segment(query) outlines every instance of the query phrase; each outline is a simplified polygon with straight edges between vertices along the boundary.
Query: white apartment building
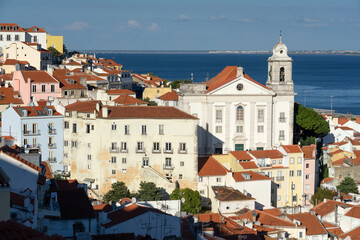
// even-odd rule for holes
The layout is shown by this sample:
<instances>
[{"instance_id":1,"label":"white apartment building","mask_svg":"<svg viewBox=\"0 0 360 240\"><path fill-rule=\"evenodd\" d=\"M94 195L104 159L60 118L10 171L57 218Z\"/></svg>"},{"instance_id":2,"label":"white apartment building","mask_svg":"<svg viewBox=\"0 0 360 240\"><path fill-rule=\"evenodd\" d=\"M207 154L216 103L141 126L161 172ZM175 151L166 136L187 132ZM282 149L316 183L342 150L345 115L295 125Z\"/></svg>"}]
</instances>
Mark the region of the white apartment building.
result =
<instances>
[{"instance_id":1,"label":"white apartment building","mask_svg":"<svg viewBox=\"0 0 360 240\"><path fill-rule=\"evenodd\" d=\"M81 182L88 183L91 189L90 193L101 197L111 188L111 184L117 181L124 181L131 191L136 191L141 181L153 182L159 187L163 188L170 193L175 187L177 182L182 189L187 187L197 189L197 130L198 118L172 107L146 106L101 106L101 101L88 101L86 102L77 102L66 106L64 121L64 162L71 174L71 178L75 178Z\"/></svg>"},{"instance_id":2,"label":"white apartment building","mask_svg":"<svg viewBox=\"0 0 360 240\"><path fill-rule=\"evenodd\" d=\"M13 43L21 42L36 43L40 44L41 48L47 49L46 38L46 31L43 29L39 28L36 26L27 29L21 27L14 23L0 23L0 53L4 51L6 47Z\"/></svg>"},{"instance_id":3,"label":"white apartment building","mask_svg":"<svg viewBox=\"0 0 360 240\"><path fill-rule=\"evenodd\" d=\"M293 119L294 97L292 74L292 58L287 55L287 46L280 40L273 49L273 54L268 60L268 78L265 86L253 80L244 72L242 67L232 66L228 66L216 76L204 83L181 84L179 95L179 108L188 113L199 118L199 130L198 134L199 142L199 154L225 153L248 149L252 150L271 149L273 145L288 144L292 144L293 140Z\"/></svg>"}]
</instances>

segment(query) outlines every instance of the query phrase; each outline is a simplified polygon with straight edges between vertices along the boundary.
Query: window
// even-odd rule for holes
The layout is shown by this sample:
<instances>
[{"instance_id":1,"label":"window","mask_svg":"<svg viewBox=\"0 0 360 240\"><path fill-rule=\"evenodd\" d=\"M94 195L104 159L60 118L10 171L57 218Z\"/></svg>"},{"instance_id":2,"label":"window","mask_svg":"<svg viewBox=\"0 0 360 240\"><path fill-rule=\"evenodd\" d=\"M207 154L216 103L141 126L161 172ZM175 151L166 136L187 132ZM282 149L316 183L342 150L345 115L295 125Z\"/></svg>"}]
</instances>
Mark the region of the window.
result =
<instances>
[{"instance_id":1,"label":"window","mask_svg":"<svg viewBox=\"0 0 360 240\"><path fill-rule=\"evenodd\" d=\"M260 151L264 150L264 147L257 147L256 150L260 150Z\"/></svg>"},{"instance_id":2,"label":"window","mask_svg":"<svg viewBox=\"0 0 360 240\"><path fill-rule=\"evenodd\" d=\"M285 131L284 130L280 130L279 133L279 140L285 140Z\"/></svg>"},{"instance_id":3,"label":"window","mask_svg":"<svg viewBox=\"0 0 360 240\"><path fill-rule=\"evenodd\" d=\"M0 41L3 41L3 37L4 36L0 35Z\"/></svg>"},{"instance_id":4,"label":"window","mask_svg":"<svg viewBox=\"0 0 360 240\"><path fill-rule=\"evenodd\" d=\"M239 133L243 133L243 126L239 125L237 126L236 127L236 132Z\"/></svg>"},{"instance_id":5,"label":"window","mask_svg":"<svg viewBox=\"0 0 360 240\"><path fill-rule=\"evenodd\" d=\"M68 158L68 153L64 153L64 157L67 158ZM64 165L64 167L65 167L65 166Z\"/></svg>"},{"instance_id":6,"label":"window","mask_svg":"<svg viewBox=\"0 0 360 240\"><path fill-rule=\"evenodd\" d=\"M297 170L297 176L301 176L302 172L301 170Z\"/></svg>"},{"instance_id":7,"label":"window","mask_svg":"<svg viewBox=\"0 0 360 240\"><path fill-rule=\"evenodd\" d=\"M126 169L122 169L122 174L126 174Z\"/></svg>"},{"instance_id":8,"label":"window","mask_svg":"<svg viewBox=\"0 0 360 240\"><path fill-rule=\"evenodd\" d=\"M143 149L143 142L137 142L137 149L138 151L142 151Z\"/></svg>"},{"instance_id":9,"label":"window","mask_svg":"<svg viewBox=\"0 0 360 240\"><path fill-rule=\"evenodd\" d=\"M37 90L36 86L37 87L36 85L32 85L32 91L34 94Z\"/></svg>"},{"instance_id":10,"label":"window","mask_svg":"<svg viewBox=\"0 0 360 240\"><path fill-rule=\"evenodd\" d=\"M306 190L310 190L310 185L308 184L306 184L305 187Z\"/></svg>"},{"instance_id":11,"label":"window","mask_svg":"<svg viewBox=\"0 0 360 240\"><path fill-rule=\"evenodd\" d=\"M279 122L283 122L281 123L285 122L285 112L280 112Z\"/></svg>"},{"instance_id":12,"label":"window","mask_svg":"<svg viewBox=\"0 0 360 240\"><path fill-rule=\"evenodd\" d=\"M153 145L153 151L155 152L159 152L160 150L160 143L158 142L154 142Z\"/></svg>"},{"instance_id":13,"label":"window","mask_svg":"<svg viewBox=\"0 0 360 240\"><path fill-rule=\"evenodd\" d=\"M297 202L297 196L293 196L292 199L294 202Z\"/></svg>"},{"instance_id":14,"label":"window","mask_svg":"<svg viewBox=\"0 0 360 240\"><path fill-rule=\"evenodd\" d=\"M300 157L298 157L297 162L299 164L303 163L302 162L302 158Z\"/></svg>"},{"instance_id":15,"label":"window","mask_svg":"<svg viewBox=\"0 0 360 240\"><path fill-rule=\"evenodd\" d=\"M124 133L125 135L129 135L130 133L130 126L129 125L125 125L124 128Z\"/></svg>"},{"instance_id":16,"label":"window","mask_svg":"<svg viewBox=\"0 0 360 240\"><path fill-rule=\"evenodd\" d=\"M38 125L34 123L33 125L32 123L32 128L33 134L37 134L38 132Z\"/></svg>"},{"instance_id":17,"label":"window","mask_svg":"<svg viewBox=\"0 0 360 240\"><path fill-rule=\"evenodd\" d=\"M149 158L147 157L143 157L143 158L142 166L146 167L144 166L149 166Z\"/></svg>"},{"instance_id":18,"label":"window","mask_svg":"<svg viewBox=\"0 0 360 240\"><path fill-rule=\"evenodd\" d=\"M281 189L281 184L277 184L277 188L280 189Z\"/></svg>"},{"instance_id":19,"label":"window","mask_svg":"<svg viewBox=\"0 0 360 240\"><path fill-rule=\"evenodd\" d=\"M264 122L264 109L258 109L258 113L257 120L259 122Z\"/></svg>"},{"instance_id":20,"label":"window","mask_svg":"<svg viewBox=\"0 0 360 240\"><path fill-rule=\"evenodd\" d=\"M216 126L216 133L222 133L222 126Z\"/></svg>"},{"instance_id":21,"label":"window","mask_svg":"<svg viewBox=\"0 0 360 240\"><path fill-rule=\"evenodd\" d=\"M77 141L71 141L71 147L77 147Z\"/></svg>"},{"instance_id":22,"label":"window","mask_svg":"<svg viewBox=\"0 0 360 240\"><path fill-rule=\"evenodd\" d=\"M33 38L33 42L35 42L36 44L37 40L37 36L34 36Z\"/></svg>"},{"instance_id":23,"label":"window","mask_svg":"<svg viewBox=\"0 0 360 240\"><path fill-rule=\"evenodd\" d=\"M290 164L294 164L294 158L292 158L294 157L290 158Z\"/></svg>"},{"instance_id":24,"label":"window","mask_svg":"<svg viewBox=\"0 0 360 240\"><path fill-rule=\"evenodd\" d=\"M15 35L15 41L19 41L19 35Z\"/></svg>"},{"instance_id":25,"label":"window","mask_svg":"<svg viewBox=\"0 0 360 240\"><path fill-rule=\"evenodd\" d=\"M306 168L309 168L309 163L307 163L306 166Z\"/></svg>"},{"instance_id":26,"label":"window","mask_svg":"<svg viewBox=\"0 0 360 240\"><path fill-rule=\"evenodd\" d=\"M184 166L184 161L180 161L180 166Z\"/></svg>"},{"instance_id":27,"label":"window","mask_svg":"<svg viewBox=\"0 0 360 240\"><path fill-rule=\"evenodd\" d=\"M216 110L216 122L222 122L222 110Z\"/></svg>"},{"instance_id":28,"label":"window","mask_svg":"<svg viewBox=\"0 0 360 240\"><path fill-rule=\"evenodd\" d=\"M305 177L305 179L310 179L310 175L308 174L306 174Z\"/></svg>"},{"instance_id":29,"label":"window","mask_svg":"<svg viewBox=\"0 0 360 240\"><path fill-rule=\"evenodd\" d=\"M88 169L91 169L91 165L88 165Z\"/></svg>"},{"instance_id":30,"label":"window","mask_svg":"<svg viewBox=\"0 0 360 240\"><path fill-rule=\"evenodd\" d=\"M77 132L77 124L75 123L73 123L72 132L75 133Z\"/></svg>"},{"instance_id":31,"label":"window","mask_svg":"<svg viewBox=\"0 0 360 240\"><path fill-rule=\"evenodd\" d=\"M280 69L280 73L279 80L280 82L284 82L285 80L285 71L284 67L281 67Z\"/></svg>"},{"instance_id":32,"label":"window","mask_svg":"<svg viewBox=\"0 0 360 240\"><path fill-rule=\"evenodd\" d=\"M199 193L203 195L204 195L205 191L204 193L204 190L200 190Z\"/></svg>"},{"instance_id":33,"label":"window","mask_svg":"<svg viewBox=\"0 0 360 240\"><path fill-rule=\"evenodd\" d=\"M25 138L23 140L23 145L26 146L28 145L28 140L29 139Z\"/></svg>"},{"instance_id":34,"label":"window","mask_svg":"<svg viewBox=\"0 0 360 240\"><path fill-rule=\"evenodd\" d=\"M7 35L7 41L11 41L11 35Z\"/></svg>"},{"instance_id":35,"label":"window","mask_svg":"<svg viewBox=\"0 0 360 240\"><path fill-rule=\"evenodd\" d=\"M51 92L55 92L55 85L51 85Z\"/></svg>"},{"instance_id":36,"label":"window","mask_svg":"<svg viewBox=\"0 0 360 240\"><path fill-rule=\"evenodd\" d=\"M279 159L279 164L282 164L282 159Z\"/></svg>"},{"instance_id":37,"label":"window","mask_svg":"<svg viewBox=\"0 0 360 240\"><path fill-rule=\"evenodd\" d=\"M293 177L294 175L294 171L290 171L290 177Z\"/></svg>"},{"instance_id":38,"label":"window","mask_svg":"<svg viewBox=\"0 0 360 240\"><path fill-rule=\"evenodd\" d=\"M299 232L299 238L303 238L303 232Z\"/></svg>"},{"instance_id":39,"label":"window","mask_svg":"<svg viewBox=\"0 0 360 240\"><path fill-rule=\"evenodd\" d=\"M263 133L264 131L264 126L262 125L258 125L257 128L257 132L259 133Z\"/></svg>"},{"instance_id":40,"label":"window","mask_svg":"<svg viewBox=\"0 0 360 240\"><path fill-rule=\"evenodd\" d=\"M276 160L274 160L273 159L272 164L276 164Z\"/></svg>"},{"instance_id":41,"label":"window","mask_svg":"<svg viewBox=\"0 0 360 240\"><path fill-rule=\"evenodd\" d=\"M28 129L28 125L27 124L23 124L23 134L29 134L30 132Z\"/></svg>"},{"instance_id":42,"label":"window","mask_svg":"<svg viewBox=\"0 0 360 240\"><path fill-rule=\"evenodd\" d=\"M200 176L199 178L199 182L203 182L203 177Z\"/></svg>"},{"instance_id":43,"label":"window","mask_svg":"<svg viewBox=\"0 0 360 240\"><path fill-rule=\"evenodd\" d=\"M88 147L90 148L91 147L91 143L88 143Z\"/></svg>"},{"instance_id":44,"label":"window","mask_svg":"<svg viewBox=\"0 0 360 240\"><path fill-rule=\"evenodd\" d=\"M36 137L32 139L32 143L34 148L36 148L38 145L38 137L37 139Z\"/></svg>"},{"instance_id":45,"label":"window","mask_svg":"<svg viewBox=\"0 0 360 240\"><path fill-rule=\"evenodd\" d=\"M180 143L180 144L179 148L180 152L185 152L186 150L186 143Z\"/></svg>"},{"instance_id":46,"label":"window","mask_svg":"<svg viewBox=\"0 0 360 240\"><path fill-rule=\"evenodd\" d=\"M278 201L281 201L281 195L278 195L277 198Z\"/></svg>"},{"instance_id":47,"label":"window","mask_svg":"<svg viewBox=\"0 0 360 240\"><path fill-rule=\"evenodd\" d=\"M126 164L127 163L127 159L126 158L122 158L122 164Z\"/></svg>"},{"instance_id":48,"label":"window","mask_svg":"<svg viewBox=\"0 0 360 240\"><path fill-rule=\"evenodd\" d=\"M86 133L90 133L90 124L86 124Z\"/></svg>"},{"instance_id":49,"label":"window","mask_svg":"<svg viewBox=\"0 0 360 240\"><path fill-rule=\"evenodd\" d=\"M46 86L44 85L40 86L42 87L42 92L45 92L46 88Z\"/></svg>"},{"instance_id":50,"label":"window","mask_svg":"<svg viewBox=\"0 0 360 240\"><path fill-rule=\"evenodd\" d=\"M111 130L115 131L117 129L117 125L114 123L112 123L111 128Z\"/></svg>"},{"instance_id":51,"label":"window","mask_svg":"<svg viewBox=\"0 0 360 240\"><path fill-rule=\"evenodd\" d=\"M68 145L68 140L64 140L64 146L67 147Z\"/></svg>"},{"instance_id":52,"label":"window","mask_svg":"<svg viewBox=\"0 0 360 240\"><path fill-rule=\"evenodd\" d=\"M142 135L146 135L147 133L146 129L146 125L142 125L141 131L142 133Z\"/></svg>"},{"instance_id":53,"label":"window","mask_svg":"<svg viewBox=\"0 0 360 240\"><path fill-rule=\"evenodd\" d=\"M171 167L172 166L171 162L171 158L165 158L165 166L167 167Z\"/></svg>"},{"instance_id":54,"label":"window","mask_svg":"<svg viewBox=\"0 0 360 240\"><path fill-rule=\"evenodd\" d=\"M113 151L117 149L117 143L116 142L112 142L111 145L111 150Z\"/></svg>"},{"instance_id":55,"label":"window","mask_svg":"<svg viewBox=\"0 0 360 240\"><path fill-rule=\"evenodd\" d=\"M91 155L87 155L87 160L91 160Z\"/></svg>"},{"instance_id":56,"label":"window","mask_svg":"<svg viewBox=\"0 0 360 240\"><path fill-rule=\"evenodd\" d=\"M159 135L163 135L164 133L164 125L159 125Z\"/></svg>"},{"instance_id":57,"label":"window","mask_svg":"<svg viewBox=\"0 0 360 240\"><path fill-rule=\"evenodd\" d=\"M179 179L183 179L183 175L181 174L179 174Z\"/></svg>"},{"instance_id":58,"label":"window","mask_svg":"<svg viewBox=\"0 0 360 240\"><path fill-rule=\"evenodd\" d=\"M112 170L112 174L115 175L116 174L116 170Z\"/></svg>"},{"instance_id":59,"label":"window","mask_svg":"<svg viewBox=\"0 0 360 240\"><path fill-rule=\"evenodd\" d=\"M268 174L268 178L269 176L271 179L272 175L272 172L268 172L267 176Z\"/></svg>"},{"instance_id":60,"label":"window","mask_svg":"<svg viewBox=\"0 0 360 240\"><path fill-rule=\"evenodd\" d=\"M216 180L216 182L221 182L221 177L217 177Z\"/></svg>"},{"instance_id":61,"label":"window","mask_svg":"<svg viewBox=\"0 0 360 240\"><path fill-rule=\"evenodd\" d=\"M117 157L113 156L111 158L111 163L116 163L116 158Z\"/></svg>"},{"instance_id":62,"label":"window","mask_svg":"<svg viewBox=\"0 0 360 240\"><path fill-rule=\"evenodd\" d=\"M127 151L127 143L125 142L121 142L121 151Z\"/></svg>"},{"instance_id":63,"label":"window","mask_svg":"<svg viewBox=\"0 0 360 240\"><path fill-rule=\"evenodd\" d=\"M242 106L238 106L236 110L236 121L243 121L244 119L244 110Z\"/></svg>"},{"instance_id":64,"label":"window","mask_svg":"<svg viewBox=\"0 0 360 240\"><path fill-rule=\"evenodd\" d=\"M172 146L171 142L166 142L165 145L165 151L172 151Z\"/></svg>"}]
</instances>

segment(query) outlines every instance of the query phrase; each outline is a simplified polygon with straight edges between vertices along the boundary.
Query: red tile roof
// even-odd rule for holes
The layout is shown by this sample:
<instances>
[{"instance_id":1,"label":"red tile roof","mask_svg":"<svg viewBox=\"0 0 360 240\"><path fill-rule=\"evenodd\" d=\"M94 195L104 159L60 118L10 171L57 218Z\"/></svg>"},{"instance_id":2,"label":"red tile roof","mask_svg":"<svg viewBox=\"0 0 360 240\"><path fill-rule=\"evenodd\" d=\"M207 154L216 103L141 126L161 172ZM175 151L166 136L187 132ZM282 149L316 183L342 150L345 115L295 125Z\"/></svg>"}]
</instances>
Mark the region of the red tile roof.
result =
<instances>
[{"instance_id":1,"label":"red tile roof","mask_svg":"<svg viewBox=\"0 0 360 240\"><path fill-rule=\"evenodd\" d=\"M223 176L227 174L227 169L213 157L209 157L205 164L203 166L200 170L198 174L200 176Z\"/></svg>"},{"instance_id":2,"label":"red tile roof","mask_svg":"<svg viewBox=\"0 0 360 240\"><path fill-rule=\"evenodd\" d=\"M278 150L258 150L254 151L250 151L249 154L253 155L256 158L268 158L272 159L283 158L283 154Z\"/></svg>"},{"instance_id":3,"label":"red tile roof","mask_svg":"<svg viewBox=\"0 0 360 240\"><path fill-rule=\"evenodd\" d=\"M278 216L282 214L282 212L277 208L274 208L270 209L264 209L263 212L276 216Z\"/></svg>"},{"instance_id":4,"label":"red tile roof","mask_svg":"<svg viewBox=\"0 0 360 240\"><path fill-rule=\"evenodd\" d=\"M360 240L360 227L358 227L354 229L341 235L340 234L341 239L345 239L346 237L350 237L351 240Z\"/></svg>"},{"instance_id":5,"label":"red tile roof","mask_svg":"<svg viewBox=\"0 0 360 240\"><path fill-rule=\"evenodd\" d=\"M109 89L111 90L107 90L107 94L112 95L135 95L135 92L131 91L127 89Z\"/></svg>"},{"instance_id":6,"label":"red tile roof","mask_svg":"<svg viewBox=\"0 0 360 240\"><path fill-rule=\"evenodd\" d=\"M333 165L343 165L345 163L344 160L352 160L349 158L345 157L343 158L342 158L332 162Z\"/></svg>"},{"instance_id":7,"label":"red tile roof","mask_svg":"<svg viewBox=\"0 0 360 240\"><path fill-rule=\"evenodd\" d=\"M120 105L143 105L148 103L146 102L141 100L128 95L120 95L119 97L112 101Z\"/></svg>"},{"instance_id":8,"label":"red tile roof","mask_svg":"<svg viewBox=\"0 0 360 240\"><path fill-rule=\"evenodd\" d=\"M45 166L45 175L46 179L52 179L54 178L50 167L48 163L46 161L42 161L41 164Z\"/></svg>"},{"instance_id":9,"label":"red tile roof","mask_svg":"<svg viewBox=\"0 0 360 240\"><path fill-rule=\"evenodd\" d=\"M332 146L341 146L349 143L346 141L341 141L343 142L331 143L327 145Z\"/></svg>"},{"instance_id":10,"label":"red tile roof","mask_svg":"<svg viewBox=\"0 0 360 240\"><path fill-rule=\"evenodd\" d=\"M299 145L282 145L282 146L287 153L300 153L302 152Z\"/></svg>"},{"instance_id":11,"label":"red tile roof","mask_svg":"<svg viewBox=\"0 0 360 240\"><path fill-rule=\"evenodd\" d=\"M253 158L245 151L231 151L230 153L238 160L252 160Z\"/></svg>"},{"instance_id":12,"label":"red tile roof","mask_svg":"<svg viewBox=\"0 0 360 240\"><path fill-rule=\"evenodd\" d=\"M66 111L70 111L87 112L92 112L96 111L96 106L102 102L98 100L93 100L91 101L79 101L72 104L70 104L65 107L66 109Z\"/></svg>"},{"instance_id":13,"label":"red tile roof","mask_svg":"<svg viewBox=\"0 0 360 240\"><path fill-rule=\"evenodd\" d=\"M1 32L5 31L6 32L24 32L24 29L22 28L18 25L14 23L0 23L0 26L4 26L5 28L2 30L0 30ZM7 30L8 25L9 26L12 28L9 30ZM14 30L14 27L17 27L17 30Z\"/></svg>"},{"instance_id":14,"label":"red tile roof","mask_svg":"<svg viewBox=\"0 0 360 240\"><path fill-rule=\"evenodd\" d=\"M0 152L1 152L10 157L24 164L37 171L37 172L41 172L41 168L37 166L30 162L29 162L22 158L18 155L18 151L9 147L5 145L6 146L4 146L0 148Z\"/></svg>"},{"instance_id":15,"label":"red tile roof","mask_svg":"<svg viewBox=\"0 0 360 240\"><path fill-rule=\"evenodd\" d=\"M29 78L31 82L38 83L60 83L55 78L50 75L45 71L40 71L36 70L32 71L28 71L22 70L21 72L26 82L28 82Z\"/></svg>"},{"instance_id":16,"label":"red tile roof","mask_svg":"<svg viewBox=\"0 0 360 240\"><path fill-rule=\"evenodd\" d=\"M355 130L351 128L346 126L341 126L343 127L336 127L335 129L339 128L340 129L345 130L343 131L348 131Z\"/></svg>"},{"instance_id":17,"label":"red tile roof","mask_svg":"<svg viewBox=\"0 0 360 240\"><path fill-rule=\"evenodd\" d=\"M27 32L47 32L45 30L40 28L36 26L34 26L25 30Z\"/></svg>"},{"instance_id":18,"label":"red tile roof","mask_svg":"<svg viewBox=\"0 0 360 240\"><path fill-rule=\"evenodd\" d=\"M96 205L93 205L93 208L96 213L97 212L108 212L113 210L113 208L110 204L106 203L102 204Z\"/></svg>"},{"instance_id":19,"label":"red tile roof","mask_svg":"<svg viewBox=\"0 0 360 240\"><path fill-rule=\"evenodd\" d=\"M220 201L240 201L251 200L255 200L255 198L250 197L244 194L239 191L229 187L221 186L212 186L213 192L214 190L215 198L218 199Z\"/></svg>"},{"instance_id":20,"label":"red tile roof","mask_svg":"<svg viewBox=\"0 0 360 240\"><path fill-rule=\"evenodd\" d=\"M14 107L14 109L18 114L21 118L22 116L22 111L25 110L27 111L27 117L31 117L48 116L61 116L61 114L55 110L54 106L44 106L46 107L38 106L25 106L23 107ZM52 115L49 115L48 110L48 109L52 109Z\"/></svg>"},{"instance_id":21,"label":"red tile roof","mask_svg":"<svg viewBox=\"0 0 360 240\"><path fill-rule=\"evenodd\" d=\"M360 219L360 206L354 206L344 215L346 216Z\"/></svg>"},{"instance_id":22,"label":"red tile roof","mask_svg":"<svg viewBox=\"0 0 360 240\"><path fill-rule=\"evenodd\" d=\"M306 227L306 234L307 236L312 235L320 235L327 234L327 232L325 228L323 227L318 218L314 215L310 213L299 213L301 214L286 215L292 220L294 220L295 219L301 222L301 225Z\"/></svg>"},{"instance_id":23,"label":"red tile roof","mask_svg":"<svg viewBox=\"0 0 360 240\"><path fill-rule=\"evenodd\" d=\"M239 163L243 169L254 169L258 168L258 167L254 161L248 161L244 162L239 162Z\"/></svg>"},{"instance_id":24,"label":"red tile roof","mask_svg":"<svg viewBox=\"0 0 360 240\"><path fill-rule=\"evenodd\" d=\"M17 105L20 104L20 105L24 103L23 102L19 92L14 90L12 87L0 87L0 105L6 105L12 103Z\"/></svg>"},{"instance_id":25,"label":"red tile roof","mask_svg":"<svg viewBox=\"0 0 360 240\"><path fill-rule=\"evenodd\" d=\"M345 151L338 149L340 150L338 150L333 151L327 154L332 155L338 154L343 152Z\"/></svg>"},{"instance_id":26,"label":"red tile roof","mask_svg":"<svg viewBox=\"0 0 360 240\"><path fill-rule=\"evenodd\" d=\"M160 214L169 215L157 209L143 206L135 203L131 204L127 205L123 208L116 210L107 214L108 218L112 221L102 225L106 228L108 228L126 221L146 213L149 212L154 212L158 214Z\"/></svg>"},{"instance_id":27,"label":"red tile roof","mask_svg":"<svg viewBox=\"0 0 360 240\"><path fill-rule=\"evenodd\" d=\"M321 184L324 184L329 182L333 180L335 178L329 177L326 178L321 181Z\"/></svg>"},{"instance_id":28,"label":"red tile roof","mask_svg":"<svg viewBox=\"0 0 360 240\"><path fill-rule=\"evenodd\" d=\"M288 227L294 227L297 225L296 224L290 221L285 220L276 216L266 213L262 211L257 210L253 210L238 216L235 218L242 219L247 219L251 222L253 222L253 211L257 212L256 213L256 221L260 222L262 224L261 225L273 227L277 226Z\"/></svg>"},{"instance_id":29,"label":"red tile roof","mask_svg":"<svg viewBox=\"0 0 360 240\"><path fill-rule=\"evenodd\" d=\"M352 205L346 203L330 200L324 200L324 201L313 207L311 210L314 210L317 215L324 216L334 211L335 209L335 205L342 206L352 207Z\"/></svg>"},{"instance_id":30,"label":"red tile roof","mask_svg":"<svg viewBox=\"0 0 360 240\"><path fill-rule=\"evenodd\" d=\"M165 101L178 101L178 95L176 91L175 90L171 90L173 91L164 94L157 98L162 100Z\"/></svg>"},{"instance_id":31,"label":"red tile roof","mask_svg":"<svg viewBox=\"0 0 360 240\"><path fill-rule=\"evenodd\" d=\"M315 156L316 154L316 146L313 144L309 146L302 146L302 148L301 148L304 154L304 158L307 159L311 159L317 157Z\"/></svg>"},{"instance_id":32,"label":"red tile roof","mask_svg":"<svg viewBox=\"0 0 360 240\"><path fill-rule=\"evenodd\" d=\"M345 118L341 117L343 118L338 118L338 124L343 125L350 120L346 119L348 118Z\"/></svg>"},{"instance_id":33,"label":"red tile roof","mask_svg":"<svg viewBox=\"0 0 360 240\"><path fill-rule=\"evenodd\" d=\"M108 119L130 119L134 118L141 119L191 119L195 120L199 119L195 117L174 107L162 106L107 106L108 110ZM99 114L100 117L102 117L102 112L104 108L102 108Z\"/></svg>"},{"instance_id":34,"label":"red tile roof","mask_svg":"<svg viewBox=\"0 0 360 240\"><path fill-rule=\"evenodd\" d=\"M332 235L338 236L342 235L344 233L341 228L333 224L326 222L322 221L323 225L329 233L334 234Z\"/></svg>"},{"instance_id":35,"label":"red tile roof","mask_svg":"<svg viewBox=\"0 0 360 240\"><path fill-rule=\"evenodd\" d=\"M268 177L263 175L256 172L250 171L243 171L241 172L235 172L233 173L233 177L236 182L251 181L266 180L270 180L272 179ZM250 175L250 179L248 180L243 176Z\"/></svg>"},{"instance_id":36,"label":"red tile roof","mask_svg":"<svg viewBox=\"0 0 360 240\"><path fill-rule=\"evenodd\" d=\"M80 83L80 77L83 75L78 75L74 73L67 69L57 69L53 72L53 76L60 82L60 86L62 90L71 89L88 89L84 85ZM73 80L73 83L70 82L70 80Z\"/></svg>"},{"instance_id":37,"label":"red tile roof","mask_svg":"<svg viewBox=\"0 0 360 240\"><path fill-rule=\"evenodd\" d=\"M30 64L26 61L21 61L14 59L6 59L4 63L2 64L5 65L14 65L18 64L22 65L26 65Z\"/></svg>"}]
</instances>

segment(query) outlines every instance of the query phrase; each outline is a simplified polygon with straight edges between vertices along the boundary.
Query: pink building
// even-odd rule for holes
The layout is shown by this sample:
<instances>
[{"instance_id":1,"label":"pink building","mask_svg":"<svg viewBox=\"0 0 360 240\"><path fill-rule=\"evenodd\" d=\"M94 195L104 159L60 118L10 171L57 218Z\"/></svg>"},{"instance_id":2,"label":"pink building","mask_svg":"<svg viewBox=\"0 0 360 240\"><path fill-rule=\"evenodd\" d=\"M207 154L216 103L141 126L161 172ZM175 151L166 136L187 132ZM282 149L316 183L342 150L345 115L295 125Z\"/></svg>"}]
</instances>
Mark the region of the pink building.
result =
<instances>
[{"instance_id":1,"label":"pink building","mask_svg":"<svg viewBox=\"0 0 360 240\"><path fill-rule=\"evenodd\" d=\"M60 86L59 82L45 71L14 71L12 85L15 91L19 91L22 97L22 99L25 105L29 105L32 102L43 100L50 100L54 98L61 97L61 93Z\"/></svg>"},{"instance_id":2,"label":"pink building","mask_svg":"<svg viewBox=\"0 0 360 240\"><path fill-rule=\"evenodd\" d=\"M304 184L303 186L304 190L303 191L306 196L305 204L308 205L310 204L310 200L311 196L315 193L316 187L316 177L317 179L316 172L316 146L313 144L309 146L304 146L303 145L302 150L304 154L304 175L303 173L304 181L303 179Z\"/></svg>"}]
</instances>

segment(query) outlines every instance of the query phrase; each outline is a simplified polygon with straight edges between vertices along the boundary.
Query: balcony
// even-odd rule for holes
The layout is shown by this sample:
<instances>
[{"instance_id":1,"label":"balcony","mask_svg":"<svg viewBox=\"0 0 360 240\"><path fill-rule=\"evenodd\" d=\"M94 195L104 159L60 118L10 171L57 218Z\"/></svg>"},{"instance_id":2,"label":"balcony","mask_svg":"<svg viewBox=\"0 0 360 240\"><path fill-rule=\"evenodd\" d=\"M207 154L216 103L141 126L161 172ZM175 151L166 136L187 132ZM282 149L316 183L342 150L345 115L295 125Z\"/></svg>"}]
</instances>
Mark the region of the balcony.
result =
<instances>
[{"instance_id":1,"label":"balcony","mask_svg":"<svg viewBox=\"0 0 360 240\"><path fill-rule=\"evenodd\" d=\"M48 134L56 134L56 129L49 128L48 130Z\"/></svg>"},{"instance_id":2,"label":"balcony","mask_svg":"<svg viewBox=\"0 0 360 240\"><path fill-rule=\"evenodd\" d=\"M163 152L164 150L164 153L167 153L172 154L173 153L173 149L172 148L170 149L164 148Z\"/></svg>"},{"instance_id":3,"label":"balcony","mask_svg":"<svg viewBox=\"0 0 360 240\"><path fill-rule=\"evenodd\" d=\"M139 149L141 148L137 148L135 149L136 153L145 153L145 148L143 148Z\"/></svg>"},{"instance_id":4,"label":"balcony","mask_svg":"<svg viewBox=\"0 0 360 240\"><path fill-rule=\"evenodd\" d=\"M284 176L275 176L277 177L272 177L272 180L280 181L284 181Z\"/></svg>"},{"instance_id":5,"label":"balcony","mask_svg":"<svg viewBox=\"0 0 360 240\"><path fill-rule=\"evenodd\" d=\"M109 147L109 152L112 153L119 153L120 152L120 148L118 147Z\"/></svg>"},{"instance_id":6,"label":"balcony","mask_svg":"<svg viewBox=\"0 0 360 240\"><path fill-rule=\"evenodd\" d=\"M30 131L23 131L23 135L29 136L30 135L40 135L40 130L38 130L34 132Z\"/></svg>"},{"instance_id":7,"label":"balcony","mask_svg":"<svg viewBox=\"0 0 360 240\"><path fill-rule=\"evenodd\" d=\"M187 149L179 149L178 152L180 154L187 154Z\"/></svg>"},{"instance_id":8,"label":"balcony","mask_svg":"<svg viewBox=\"0 0 360 240\"><path fill-rule=\"evenodd\" d=\"M56 148L56 144L54 143L49 143L48 146L50 148Z\"/></svg>"},{"instance_id":9,"label":"balcony","mask_svg":"<svg viewBox=\"0 0 360 240\"><path fill-rule=\"evenodd\" d=\"M121 149L121 151L120 149L121 153L128 153L128 149Z\"/></svg>"},{"instance_id":10,"label":"balcony","mask_svg":"<svg viewBox=\"0 0 360 240\"><path fill-rule=\"evenodd\" d=\"M174 169L174 165L170 164L172 165L167 164L163 164L163 169L168 170L173 170Z\"/></svg>"},{"instance_id":11,"label":"balcony","mask_svg":"<svg viewBox=\"0 0 360 240\"><path fill-rule=\"evenodd\" d=\"M152 153L161 153L161 150L159 149L152 149Z\"/></svg>"},{"instance_id":12,"label":"balcony","mask_svg":"<svg viewBox=\"0 0 360 240\"><path fill-rule=\"evenodd\" d=\"M26 149L40 149L40 147L37 143L36 145L24 145L23 147Z\"/></svg>"},{"instance_id":13,"label":"balcony","mask_svg":"<svg viewBox=\"0 0 360 240\"><path fill-rule=\"evenodd\" d=\"M48 162L52 163L56 163L56 157L49 157L48 160Z\"/></svg>"}]
</instances>

